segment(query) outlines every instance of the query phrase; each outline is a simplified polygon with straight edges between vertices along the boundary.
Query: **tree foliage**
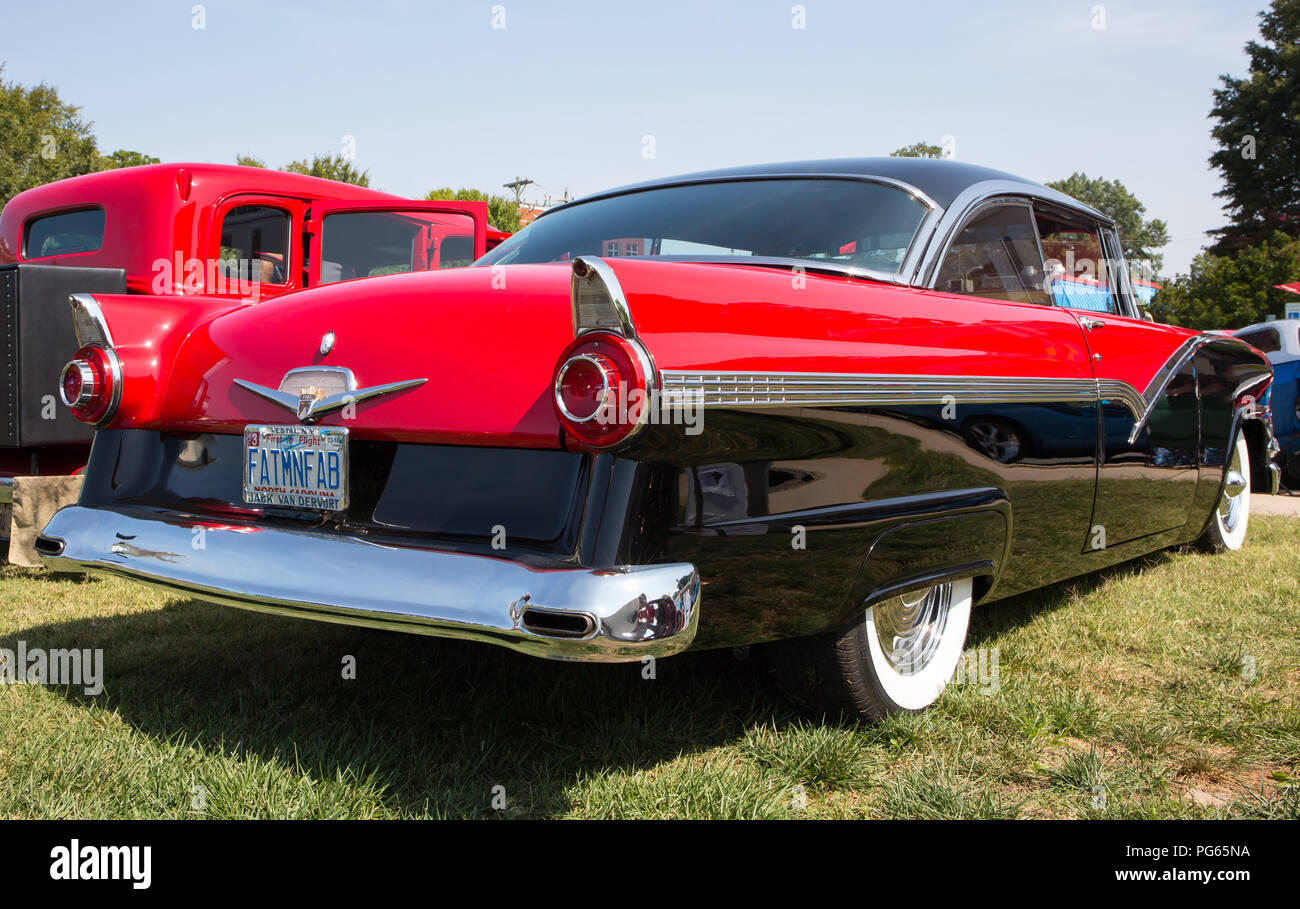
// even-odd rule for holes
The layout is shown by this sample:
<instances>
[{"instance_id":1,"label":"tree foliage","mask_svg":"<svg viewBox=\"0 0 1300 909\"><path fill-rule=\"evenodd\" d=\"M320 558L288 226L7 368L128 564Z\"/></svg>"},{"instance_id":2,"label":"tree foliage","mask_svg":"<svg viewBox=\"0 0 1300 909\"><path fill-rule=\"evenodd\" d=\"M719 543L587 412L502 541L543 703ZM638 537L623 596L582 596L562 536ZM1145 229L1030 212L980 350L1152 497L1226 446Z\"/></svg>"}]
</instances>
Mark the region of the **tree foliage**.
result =
<instances>
[{"instance_id":1,"label":"tree foliage","mask_svg":"<svg viewBox=\"0 0 1300 909\"><path fill-rule=\"evenodd\" d=\"M293 161L280 169L283 171L307 175L352 184L363 187L370 187L369 171L359 171L348 158L341 154L335 155L315 155L310 161L304 160Z\"/></svg>"},{"instance_id":2,"label":"tree foliage","mask_svg":"<svg viewBox=\"0 0 1300 909\"><path fill-rule=\"evenodd\" d=\"M1300 112L1300 0L1275 0L1261 15L1261 41L1250 41L1245 48L1250 61L1248 78L1221 77L1210 116L1218 122L1211 132L1219 147L1210 157L1210 164L1221 172L1225 188L1217 194L1226 200L1224 207L1233 223L1214 232L1218 239L1211 251L1219 255L1269 237L1279 230L1293 237L1300 236Z\"/></svg>"},{"instance_id":3,"label":"tree foliage","mask_svg":"<svg viewBox=\"0 0 1300 909\"><path fill-rule=\"evenodd\" d=\"M498 229L512 233L520 229L520 219L518 209L513 200L497 195L492 195L479 190L466 188L454 189L450 187L442 187L430 191L425 198L429 200L488 201L490 223Z\"/></svg>"},{"instance_id":4,"label":"tree foliage","mask_svg":"<svg viewBox=\"0 0 1300 909\"><path fill-rule=\"evenodd\" d=\"M1163 258L1157 251L1168 244L1169 238L1166 222L1158 219L1145 220L1146 207L1120 181L1089 177L1085 174L1076 172L1066 179L1050 182L1046 185L1089 205L1114 220L1125 257L1132 263L1148 263L1151 276L1158 274L1163 265Z\"/></svg>"},{"instance_id":5,"label":"tree foliage","mask_svg":"<svg viewBox=\"0 0 1300 909\"><path fill-rule=\"evenodd\" d=\"M57 180L108 169L144 164L158 163L158 159L134 151L118 150L108 155L100 154L91 124L80 117L80 108L62 101L56 89L43 82L29 89L15 82L0 80L0 204L27 189ZM5 68L0 63L0 75Z\"/></svg>"},{"instance_id":6,"label":"tree foliage","mask_svg":"<svg viewBox=\"0 0 1300 909\"><path fill-rule=\"evenodd\" d=\"M1277 289L1275 285L1291 282L1300 277L1300 241L1279 231L1259 243L1242 247L1229 256L1203 252L1194 259L1189 273L1165 282L1151 304L1151 313L1157 320L1200 330L1217 329L1235 329L1266 320L1269 315L1280 315L1284 310L1284 303L1295 300L1294 294Z\"/></svg>"},{"instance_id":7,"label":"tree foliage","mask_svg":"<svg viewBox=\"0 0 1300 909\"><path fill-rule=\"evenodd\" d=\"M890 153L890 157L934 158L943 158L943 150L941 146L922 142L918 142L911 145L900 148Z\"/></svg>"},{"instance_id":8,"label":"tree foliage","mask_svg":"<svg viewBox=\"0 0 1300 909\"><path fill-rule=\"evenodd\" d=\"M360 171L344 155L316 155L309 159L296 160L279 168L280 171L300 174L352 184L368 188L370 184L369 171ZM265 160L249 154L240 153L235 156L235 163L240 166L260 168L267 168Z\"/></svg>"}]
</instances>

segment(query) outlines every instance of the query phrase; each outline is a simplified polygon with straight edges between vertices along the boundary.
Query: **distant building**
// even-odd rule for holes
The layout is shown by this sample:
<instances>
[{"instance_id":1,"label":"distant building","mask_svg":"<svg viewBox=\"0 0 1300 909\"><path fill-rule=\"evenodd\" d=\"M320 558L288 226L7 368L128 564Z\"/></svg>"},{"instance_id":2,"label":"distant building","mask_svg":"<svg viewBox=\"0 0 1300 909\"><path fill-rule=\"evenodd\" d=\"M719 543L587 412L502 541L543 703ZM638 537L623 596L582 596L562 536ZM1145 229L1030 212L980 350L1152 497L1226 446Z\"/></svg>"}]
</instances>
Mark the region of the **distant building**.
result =
<instances>
[{"instance_id":1,"label":"distant building","mask_svg":"<svg viewBox=\"0 0 1300 909\"><path fill-rule=\"evenodd\" d=\"M546 210L545 208L531 205L524 203L519 205L518 211L521 227L528 225Z\"/></svg>"}]
</instances>

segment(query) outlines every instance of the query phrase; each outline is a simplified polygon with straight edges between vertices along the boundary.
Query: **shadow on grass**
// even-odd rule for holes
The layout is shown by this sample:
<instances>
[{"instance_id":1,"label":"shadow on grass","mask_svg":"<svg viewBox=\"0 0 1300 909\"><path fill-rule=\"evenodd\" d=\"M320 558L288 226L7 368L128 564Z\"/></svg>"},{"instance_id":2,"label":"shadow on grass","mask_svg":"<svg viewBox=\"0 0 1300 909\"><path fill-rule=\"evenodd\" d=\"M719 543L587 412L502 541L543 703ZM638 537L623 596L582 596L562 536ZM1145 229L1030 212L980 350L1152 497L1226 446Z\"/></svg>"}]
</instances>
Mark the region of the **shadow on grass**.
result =
<instances>
[{"instance_id":1,"label":"shadow on grass","mask_svg":"<svg viewBox=\"0 0 1300 909\"><path fill-rule=\"evenodd\" d=\"M973 610L966 647L977 647L991 638L997 637L1028 623L1038 616L1067 606L1073 596L1086 596L1111 581L1140 574L1175 558L1182 550L1176 548L1159 551L1088 574L980 606Z\"/></svg>"},{"instance_id":2,"label":"shadow on grass","mask_svg":"<svg viewBox=\"0 0 1300 909\"><path fill-rule=\"evenodd\" d=\"M196 602L175 602L158 611L27 628L4 641L26 640L28 648L104 648L105 693L97 700L141 732L166 739L183 738L208 751L247 752L281 760L321 779L345 772L360 780L372 774L387 787L388 806L397 812L492 816L492 786L504 785L511 803L533 817L563 813L569 804L564 791L589 774L609 769L644 769L690 752L736 741L755 723L786 723L797 717L772 684L757 652L741 661L729 650L686 655L656 662L651 680L640 663L602 665L557 663L478 644L262 615ZM343 679L343 658L355 657L356 679ZM91 701L76 689L68 698L80 704Z\"/></svg>"},{"instance_id":3,"label":"shadow on grass","mask_svg":"<svg viewBox=\"0 0 1300 909\"><path fill-rule=\"evenodd\" d=\"M27 628L3 643L25 640L29 648L104 648L105 693L97 700L140 731L167 740L183 739L211 752L251 753L297 766L319 779L346 773L359 780L374 775L385 787L389 809L412 814L492 816L492 787L504 786L511 802L527 815L547 817L568 809L567 789L601 771L647 769L685 754L735 742L757 724L779 727L804 720L772 684L760 647L745 660L726 649L658 661L649 680L641 663L602 665L553 663L485 645L261 615L198 602L174 602L160 610ZM972 624L971 645L1016 627L1117 576L1140 571L1168 556L1160 554L978 609ZM344 659L355 658L356 679L343 678ZM78 704L92 700L79 694L67 695Z\"/></svg>"}]
</instances>

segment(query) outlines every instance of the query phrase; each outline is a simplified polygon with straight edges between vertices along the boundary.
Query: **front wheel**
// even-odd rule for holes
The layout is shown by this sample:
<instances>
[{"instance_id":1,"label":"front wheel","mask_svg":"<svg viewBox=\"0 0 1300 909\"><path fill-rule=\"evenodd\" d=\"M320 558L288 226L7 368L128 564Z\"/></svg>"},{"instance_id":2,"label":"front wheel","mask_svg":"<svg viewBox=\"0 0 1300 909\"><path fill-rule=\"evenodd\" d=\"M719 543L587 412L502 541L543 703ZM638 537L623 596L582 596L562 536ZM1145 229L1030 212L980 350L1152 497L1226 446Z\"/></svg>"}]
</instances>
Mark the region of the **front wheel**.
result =
<instances>
[{"instance_id":1,"label":"front wheel","mask_svg":"<svg viewBox=\"0 0 1300 909\"><path fill-rule=\"evenodd\" d=\"M934 702L952 678L960 662L968 628L973 596L973 581L963 579L904 594L872 604L859 619L840 631L784 643L773 653L778 680L799 701L816 712L869 720L879 719L891 713L918 712Z\"/></svg>"},{"instance_id":2,"label":"front wheel","mask_svg":"<svg viewBox=\"0 0 1300 909\"><path fill-rule=\"evenodd\" d=\"M1251 499L1251 477L1249 451L1244 434L1239 433L1227 469L1222 491L1213 516L1206 529L1197 542L1200 548L1213 552L1240 549L1244 542L1249 518Z\"/></svg>"}]
</instances>

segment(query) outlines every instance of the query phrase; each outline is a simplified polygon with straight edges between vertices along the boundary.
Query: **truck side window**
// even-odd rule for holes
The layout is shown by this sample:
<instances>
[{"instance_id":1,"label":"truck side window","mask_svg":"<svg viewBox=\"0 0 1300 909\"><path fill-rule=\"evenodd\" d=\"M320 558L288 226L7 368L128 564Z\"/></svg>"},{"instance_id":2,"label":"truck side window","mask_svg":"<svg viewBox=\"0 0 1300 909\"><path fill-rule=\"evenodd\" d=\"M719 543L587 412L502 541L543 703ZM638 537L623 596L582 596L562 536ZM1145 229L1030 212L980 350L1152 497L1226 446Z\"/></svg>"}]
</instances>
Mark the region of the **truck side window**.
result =
<instances>
[{"instance_id":1,"label":"truck side window","mask_svg":"<svg viewBox=\"0 0 1300 909\"><path fill-rule=\"evenodd\" d=\"M245 205L229 209L222 222L220 260L228 277L270 284L288 284L290 217L288 211L265 205Z\"/></svg>"},{"instance_id":2,"label":"truck side window","mask_svg":"<svg viewBox=\"0 0 1300 909\"><path fill-rule=\"evenodd\" d=\"M24 258L31 259L43 257L96 251L102 246L105 229L105 213L102 207L73 211L33 218L27 223L24 234Z\"/></svg>"},{"instance_id":3,"label":"truck side window","mask_svg":"<svg viewBox=\"0 0 1300 909\"><path fill-rule=\"evenodd\" d=\"M936 281L936 290L995 299L1048 305L1051 301L1044 289L1043 264L1029 210L1026 206L1002 204L963 226L946 254Z\"/></svg>"},{"instance_id":4,"label":"truck side window","mask_svg":"<svg viewBox=\"0 0 1300 909\"><path fill-rule=\"evenodd\" d=\"M350 279L426 270L468 266L474 259L475 222L473 218L463 214L394 209L368 212L342 212L325 215L322 228L320 283L327 284Z\"/></svg>"}]
</instances>

